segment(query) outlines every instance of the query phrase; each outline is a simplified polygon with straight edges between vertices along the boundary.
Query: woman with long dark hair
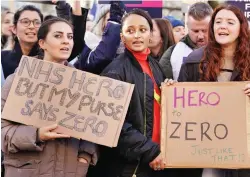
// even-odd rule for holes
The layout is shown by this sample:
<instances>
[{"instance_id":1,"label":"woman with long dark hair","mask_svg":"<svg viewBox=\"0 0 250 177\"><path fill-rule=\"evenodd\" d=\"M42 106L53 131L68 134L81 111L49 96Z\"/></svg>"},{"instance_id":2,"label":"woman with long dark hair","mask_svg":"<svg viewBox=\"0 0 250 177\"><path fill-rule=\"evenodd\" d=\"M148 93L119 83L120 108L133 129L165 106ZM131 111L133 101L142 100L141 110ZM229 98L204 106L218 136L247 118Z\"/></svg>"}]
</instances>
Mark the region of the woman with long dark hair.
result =
<instances>
[{"instance_id":1,"label":"woman with long dark hair","mask_svg":"<svg viewBox=\"0 0 250 177\"><path fill-rule=\"evenodd\" d=\"M1 148L4 153L4 159L3 163L5 168L5 177L40 177L44 176L57 177L85 177L87 173L89 165L97 163L97 145L90 142L73 138L67 135L54 132L58 125L55 125L44 126L39 128L2 119L1 122L2 148ZM39 45L44 52L43 60L60 64L71 67L67 61L70 55L74 45L73 38L73 27L67 20L55 17L44 22L37 33ZM15 74L11 74L7 79L2 89L1 100L1 109L3 110L13 82ZM39 115L33 114L34 118Z\"/></svg>"},{"instance_id":2,"label":"woman with long dark hair","mask_svg":"<svg viewBox=\"0 0 250 177\"><path fill-rule=\"evenodd\" d=\"M186 61L182 66L178 80L180 82L217 82L240 81L250 81L250 36L248 28L248 22L246 18L241 10L234 6L228 5L224 5L215 9L210 22L209 27L209 41L207 46L201 48L196 50L189 55ZM246 170L225 170L221 172L224 173L223 177L250 177L250 169ZM243 91L246 95L250 96L250 84L247 84Z\"/></svg>"},{"instance_id":3,"label":"woman with long dark hair","mask_svg":"<svg viewBox=\"0 0 250 177\"><path fill-rule=\"evenodd\" d=\"M151 52L151 54L150 55L158 61L160 60L164 52L171 46L175 44L174 39L173 33L172 31L172 27L169 21L165 19L157 18L155 19L153 19L153 31L151 39L150 38L149 48Z\"/></svg>"}]
</instances>

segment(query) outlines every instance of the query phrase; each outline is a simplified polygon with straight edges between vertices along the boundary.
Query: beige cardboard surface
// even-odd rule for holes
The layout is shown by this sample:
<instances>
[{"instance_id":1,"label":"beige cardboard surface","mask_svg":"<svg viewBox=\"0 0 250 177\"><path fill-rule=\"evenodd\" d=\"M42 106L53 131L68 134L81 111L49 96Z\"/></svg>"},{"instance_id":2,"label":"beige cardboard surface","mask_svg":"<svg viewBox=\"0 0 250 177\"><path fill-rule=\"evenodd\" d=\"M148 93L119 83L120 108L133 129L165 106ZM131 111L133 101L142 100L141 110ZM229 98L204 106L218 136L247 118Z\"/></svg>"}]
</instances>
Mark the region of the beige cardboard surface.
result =
<instances>
[{"instance_id":1,"label":"beige cardboard surface","mask_svg":"<svg viewBox=\"0 0 250 177\"><path fill-rule=\"evenodd\" d=\"M52 124L58 123L59 127L56 132L64 133L76 138L79 138L107 146L113 147L117 146L117 143L130 101L134 87L134 85L105 77L103 77L58 64L44 61L25 56L23 56L17 71L12 85L11 90L2 113L2 118L13 121L33 126L40 127Z\"/></svg>"},{"instance_id":2,"label":"beige cardboard surface","mask_svg":"<svg viewBox=\"0 0 250 177\"><path fill-rule=\"evenodd\" d=\"M162 112L161 131L161 148L168 167L197 168L250 168L250 105L249 98L244 94L243 89L248 82L204 83L177 83L171 86L162 84L162 104L161 108Z\"/></svg>"}]
</instances>

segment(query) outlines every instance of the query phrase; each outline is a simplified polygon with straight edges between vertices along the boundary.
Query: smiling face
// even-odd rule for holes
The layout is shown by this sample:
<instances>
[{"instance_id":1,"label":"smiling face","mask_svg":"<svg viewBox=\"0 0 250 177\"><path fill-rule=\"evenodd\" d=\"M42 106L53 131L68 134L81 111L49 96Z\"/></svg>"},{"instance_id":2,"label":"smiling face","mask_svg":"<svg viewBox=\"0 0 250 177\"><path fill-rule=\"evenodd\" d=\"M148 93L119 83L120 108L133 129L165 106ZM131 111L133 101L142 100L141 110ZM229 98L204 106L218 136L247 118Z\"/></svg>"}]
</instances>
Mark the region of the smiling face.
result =
<instances>
[{"instance_id":1,"label":"smiling face","mask_svg":"<svg viewBox=\"0 0 250 177\"><path fill-rule=\"evenodd\" d=\"M131 14L131 15L127 17L125 21L123 22L123 26L121 36L122 41L124 42L127 47L136 52L142 52L146 49L147 49L149 45L149 41L151 34L150 27L148 21L143 17L139 15Z\"/></svg>"},{"instance_id":2,"label":"smiling face","mask_svg":"<svg viewBox=\"0 0 250 177\"><path fill-rule=\"evenodd\" d=\"M19 42L26 43L33 43L37 42L37 33L39 28L41 24L41 19L39 15L36 11L32 11L26 10L27 11L23 11L18 20L17 25L13 27L13 32L18 38ZM29 25L29 21L34 21L32 22ZM34 24L35 22L35 26Z\"/></svg>"},{"instance_id":3,"label":"smiling face","mask_svg":"<svg viewBox=\"0 0 250 177\"><path fill-rule=\"evenodd\" d=\"M39 42L40 47L44 50L44 58L45 60L54 62L59 63L63 63L70 57L73 47L74 44L73 39L73 33L72 29L67 23L63 22L57 22L53 24L49 27L49 31L45 39L40 39Z\"/></svg>"},{"instance_id":4,"label":"smiling face","mask_svg":"<svg viewBox=\"0 0 250 177\"><path fill-rule=\"evenodd\" d=\"M213 29L214 29L214 35L216 40L220 45L225 46L231 45L235 45L237 44L237 40L239 36L240 30L240 22L239 20L233 12L229 10L223 9L218 12L215 17Z\"/></svg>"}]
</instances>

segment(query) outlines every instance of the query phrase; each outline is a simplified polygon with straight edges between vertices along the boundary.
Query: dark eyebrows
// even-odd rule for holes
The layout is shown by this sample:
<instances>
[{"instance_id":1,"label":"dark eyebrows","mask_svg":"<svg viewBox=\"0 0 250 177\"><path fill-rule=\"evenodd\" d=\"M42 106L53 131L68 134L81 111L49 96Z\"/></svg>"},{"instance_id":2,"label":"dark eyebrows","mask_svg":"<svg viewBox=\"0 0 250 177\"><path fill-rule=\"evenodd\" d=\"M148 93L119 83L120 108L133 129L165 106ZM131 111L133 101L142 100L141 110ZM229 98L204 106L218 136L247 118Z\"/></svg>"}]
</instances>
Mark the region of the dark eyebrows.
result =
<instances>
[{"instance_id":1,"label":"dark eyebrows","mask_svg":"<svg viewBox=\"0 0 250 177\"><path fill-rule=\"evenodd\" d=\"M62 34L64 33L60 31L56 31L53 33L58 33ZM67 33L67 35L73 35L73 33Z\"/></svg>"}]
</instances>

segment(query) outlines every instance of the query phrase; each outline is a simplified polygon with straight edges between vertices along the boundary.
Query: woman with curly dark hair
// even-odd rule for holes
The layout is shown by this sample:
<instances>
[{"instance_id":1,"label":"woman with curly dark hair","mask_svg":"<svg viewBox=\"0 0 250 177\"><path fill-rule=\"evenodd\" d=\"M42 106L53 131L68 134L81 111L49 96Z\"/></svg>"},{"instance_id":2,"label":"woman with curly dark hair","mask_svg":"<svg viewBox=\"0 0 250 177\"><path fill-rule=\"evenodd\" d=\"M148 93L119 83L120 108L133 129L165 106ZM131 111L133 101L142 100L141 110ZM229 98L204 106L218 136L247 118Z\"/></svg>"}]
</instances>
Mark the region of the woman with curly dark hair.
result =
<instances>
[{"instance_id":1,"label":"woman with curly dark hair","mask_svg":"<svg viewBox=\"0 0 250 177\"><path fill-rule=\"evenodd\" d=\"M250 81L250 38L248 22L242 11L236 7L231 5L225 5L217 7L214 12L211 20L209 26L209 41L207 46L198 49L191 53L188 57L186 61L182 66L178 80L180 82L197 82L201 81L206 82L216 82L239 81ZM223 177L250 177L250 170L225 170L221 171ZM250 97L250 84L247 84L244 90L245 94Z\"/></svg>"}]
</instances>

